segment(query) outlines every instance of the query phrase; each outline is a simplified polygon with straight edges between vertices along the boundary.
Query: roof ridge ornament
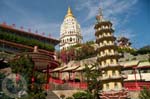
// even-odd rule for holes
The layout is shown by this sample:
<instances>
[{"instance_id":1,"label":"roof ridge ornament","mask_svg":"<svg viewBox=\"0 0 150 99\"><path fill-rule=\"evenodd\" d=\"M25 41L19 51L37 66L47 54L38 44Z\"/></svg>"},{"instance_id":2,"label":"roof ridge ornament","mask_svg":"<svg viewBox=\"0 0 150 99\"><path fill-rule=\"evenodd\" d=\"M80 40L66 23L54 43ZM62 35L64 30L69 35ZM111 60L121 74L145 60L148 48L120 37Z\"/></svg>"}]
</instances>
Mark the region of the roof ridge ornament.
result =
<instances>
[{"instance_id":1,"label":"roof ridge ornament","mask_svg":"<svg viewBox=\"0 0 150 99\"><path fill-rule=\"evenodd\" d=\"M96 19L98 23L104 21L103 17L102 8L99 8L98 12L98 16L97 14Z\"/></svg>"}]
</instances>

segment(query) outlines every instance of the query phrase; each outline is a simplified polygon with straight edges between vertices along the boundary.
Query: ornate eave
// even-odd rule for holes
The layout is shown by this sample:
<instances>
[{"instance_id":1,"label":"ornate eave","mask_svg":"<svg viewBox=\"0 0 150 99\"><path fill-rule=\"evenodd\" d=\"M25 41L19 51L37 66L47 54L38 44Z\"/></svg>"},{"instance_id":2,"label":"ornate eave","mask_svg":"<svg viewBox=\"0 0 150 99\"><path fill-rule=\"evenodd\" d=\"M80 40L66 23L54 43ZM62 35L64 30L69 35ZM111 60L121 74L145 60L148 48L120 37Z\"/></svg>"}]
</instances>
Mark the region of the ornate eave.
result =
<instances>
[{"instance_id":1,"label":"ornate eave","mask_svg":"<svg viewBox=\"0 0 150 99\"><path fill-rule=\"evenodd\" d=\"M102 26L110 26L108 25L112 26L112 23L109 21L104 21L96 23L94 29L97 29Z\"/></svg>"},{"instance_id":2,"label":"ornate eave","mask_svg":"<svg viewBox=\"0 0 150 99\"><path fill-rule=\"evenodd\" d=\"M118 64L113 64L115 65L111 64L110 65L106 65L102 66L99 67L100 70L110 70L114 68L118 68L122 69L124 67L122 65Z\"/></svg>"},{"instance_id":3,"label":"ornate eave","mask_svg":"<svg viewBox=\"0 0 150 99\"><path fill-rule=\"evenodd\" d=\"M98 51L102 51L106 49L117 49L117 46L112 44L111 45L107 45L99 47L97 50Z\"/></svg>"},{"instance_id":4,"label":"ornate eave","mask_svg":"<svg viewBox=\"0 0 150 99\"><path fill-rule=\"evenodd\" d=\"M81 38L82 40L83 38L81 35L77 34L70 34L68 35L63 35L59 38L61 39L65 37L77 36Z\"/></svg>"},{"instance_id":5,"label":"ornate eave","mask_svg":"<svg viewBox=\"0 0 150 99\"><path fill-rule=\"evenodd\" d=\"M130 96L128 96L128 91L124 89L121 90L117 90L119 91L113 90L112 90L105 92L107 91L102 91L100 94L100 98L103 99L125 99Z\"/></svg>"},{"instance_id":6,"label":"ornate eave","mask_svg":"<svg viewBox=\"0 0 150 99\"><path fill-rule=\"evenodd\" d=\"M95 36L101 35L101 34L109 32L112 33L115 31L111 28L112 29L104 29L98 30L95 32Z\"/></svg>"},{"instance_id":7,"label":"ornate eave","mask_svg":"<svg viewBox=\"0 0 150 99\"><path fill-rule=\"evenodd\" d=\"M111 41L115 41L116 39L116 37L112 36L106 36L96 39L96 43L99 43L105 40Z\"/></svg>"}]
</instances>

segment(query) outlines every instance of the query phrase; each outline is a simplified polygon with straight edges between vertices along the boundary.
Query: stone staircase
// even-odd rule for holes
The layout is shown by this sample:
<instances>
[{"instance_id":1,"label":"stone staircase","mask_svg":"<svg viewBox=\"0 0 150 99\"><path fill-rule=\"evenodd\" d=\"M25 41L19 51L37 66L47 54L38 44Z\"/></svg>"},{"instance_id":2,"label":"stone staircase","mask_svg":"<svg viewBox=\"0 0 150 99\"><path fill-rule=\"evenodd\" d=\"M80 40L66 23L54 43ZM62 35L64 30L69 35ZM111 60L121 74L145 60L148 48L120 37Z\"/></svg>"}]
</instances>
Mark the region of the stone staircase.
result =
<instances>
[{"instance_id":1,"label":"stone staircase","mask_svg":"<svg viewBox=\"0 0 150 99\"><path fill-rule=\"evenodd\" d=\"M48 93L46 99L59 99L57 95L51 91L48 91Z\"/></svg>"}]
</instances>

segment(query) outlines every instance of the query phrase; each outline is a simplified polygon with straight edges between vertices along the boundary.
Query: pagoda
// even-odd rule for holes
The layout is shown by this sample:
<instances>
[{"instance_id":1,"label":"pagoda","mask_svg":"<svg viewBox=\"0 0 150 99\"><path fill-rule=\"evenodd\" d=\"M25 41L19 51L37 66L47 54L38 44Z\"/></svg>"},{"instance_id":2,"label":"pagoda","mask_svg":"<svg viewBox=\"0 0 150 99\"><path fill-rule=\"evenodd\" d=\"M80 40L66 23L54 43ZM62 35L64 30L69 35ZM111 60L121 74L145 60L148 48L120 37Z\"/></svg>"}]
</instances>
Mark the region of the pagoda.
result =
<instances>
[{"instance_id":1,"label":"pagoda","mask_svg":"<svg viewBox=\"0 0 150 99\"><path fill-rule=\"evenodd\" d=\"M99 64L99 68L101 71L102 75L100 79L102 87L102 90L100 92L100 97L103 99L126 99L127 95L127 91L123 88L123 81L124 77L121 73L121 70L122 66L118 64L119 55L117 51L117 46L115 42L116 39L113 34L114 32L114 30L112 28L112 23L109 21L104 20L101 8L99 12L99 13L96 17L97 23L96 23L94 28L95 30L96 42L99 46L97 50L98 52L97 57L97 61Z\"/></svg>"},{"instance_id":2,"label":"pagoda","mask_svg":"<svg viewBox=\"0 0 150 99\"><path fill-rule=\"evenodd\" d=\"M127 37L120 36L122 37L119 37L117 41L118 43L119 48L123 48L134 49L131 47L131 43Z\"/></svg>"},{"instance_id":3,"label":"pagoda","mask_svg":"<svg viewBox=\"0 0 150 99\"><path fill-rule=\"evenodd\" d=\"M74 16L70 7L68 7L68 10L63 22L61 26L60 35L60 50L65 49L67 49L71 46L78 44L82 42L82 37L81 33L80 24L79 24Z\"/></svg>"}]
</instances>

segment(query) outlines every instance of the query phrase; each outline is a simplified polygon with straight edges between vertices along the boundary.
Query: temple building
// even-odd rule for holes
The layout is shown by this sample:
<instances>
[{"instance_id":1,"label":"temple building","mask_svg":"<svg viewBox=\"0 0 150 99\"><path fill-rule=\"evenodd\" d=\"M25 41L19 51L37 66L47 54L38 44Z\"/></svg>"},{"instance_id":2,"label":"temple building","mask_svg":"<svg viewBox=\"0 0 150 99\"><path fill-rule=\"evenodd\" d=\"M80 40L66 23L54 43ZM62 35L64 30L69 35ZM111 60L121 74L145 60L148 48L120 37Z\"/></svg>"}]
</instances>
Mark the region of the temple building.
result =
<instances>
[{"instance_id":1,"label":"temple building","mask_svg":"<svg viewBox=\"0 0 150 99\"><path fill-rule=\"evenodd\" d=\"M45 72L48 74L49 74L49 70L53 69L59 66L59 62L55 60L55 47L59 42L59 40L49 37L43 36L45 35L40 35L36 33L34 33L30 31L25 31L22 29L18 29L12 26L13 25L8 25L3 23L1 24L0 25L0 64L3 65L0 69L1 73L3 70L5 74L6 72L5 68L6 69L11 69L7 66L7 64L10 60L17 59L19 56L24 55L29 55L34 63L36 70L40 70L41 72ZM10 71L12 70L8 70Z\"/></svg>"},{"instance_id":2,"label":"temple building","mask_svg":"<svg viewBox=\"0 0 150 99\"><path fill-rule=\"evenodd\" d=\"M117 41L119 48L127 48L132 49L131 44L131 43L127 37L119 37L117 40Z\"/></svg>"},{"instance_id":3,"label":"temple building","mask_svg":"<svg viewBox=\"0 0 150 99\"><path fill-rule=\"evenodd\" d=\"M119 64L118 63L119 55L117 51L117 45L115 43L116 38L115 38L113 34L114 30L112 28L112 23L109 21L104 20L101 8L100 11L98 15L96 16L97 22L95 25L94 29L95 29L96 42L99 46L98 50L97 61L99 63L99 67L101 74L102 72L102 77L100 79L102 83L102 89L100 93L100 97L103 99L126 99L127 95L127 92L124 90L123 85L123 81L124 77L121 73L121 68L123 67Z\"/></svg>"},{"instance_id":4,"label":"temple building","mask_svg":"<svg viewBox=\"0 0 150 99\"><path fill-rule=\"evenodd\" d=\"M70 7L68 7L68 10L63 22L61 26L60 35L60 50L65 49L66 49L71 46L74 45L79 44L77 43L82 43L82 37L81 33L80 24L79 24L74 16Z\"/></svg>"}]
</instances>

